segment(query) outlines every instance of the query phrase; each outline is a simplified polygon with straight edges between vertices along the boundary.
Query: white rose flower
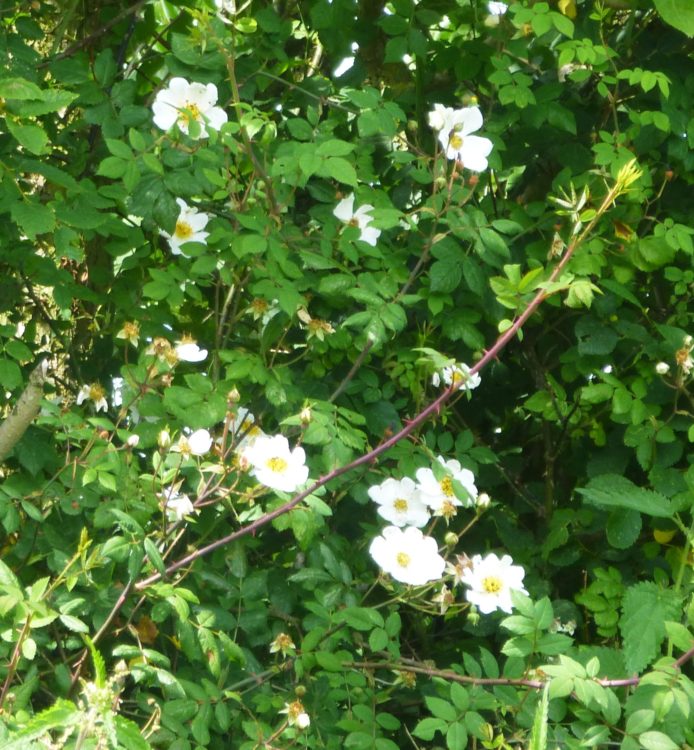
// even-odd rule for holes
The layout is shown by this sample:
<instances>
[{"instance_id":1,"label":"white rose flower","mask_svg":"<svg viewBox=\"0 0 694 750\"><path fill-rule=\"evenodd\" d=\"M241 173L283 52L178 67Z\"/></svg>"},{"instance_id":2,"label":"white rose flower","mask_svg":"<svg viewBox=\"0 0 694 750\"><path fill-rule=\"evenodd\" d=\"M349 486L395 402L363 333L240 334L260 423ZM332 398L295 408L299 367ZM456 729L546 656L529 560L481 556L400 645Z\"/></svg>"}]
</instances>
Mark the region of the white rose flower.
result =
<instances>
[{"instance_id":1,"label":"white rose flower","mask_svg":"<svg viewBox=\"0 0 694 750\"><path fill-rule=\"evenodd\" d=\"M419 468L416 473L420 495L423 502L433 510L435 516L443 516L448 519L456 514L456 507L473 507L478 494L474 475L470 470L462 468L460 462L454 459L446 461L442 456L438 456L437 460L448 471L441 480L437 480L433 470L428 468ZM462 500L457 497L453 486L454 480L460 483L469 495L467 499Z\"/></svg>"},{"instance_id":2,"label":"white rose flower","mask_svg":"<svg viewBox=\"0 0 694 750\"><path fill-rule=\"evenodd\" d=\"M191 136L196 139L208 136L206 125L218 131L228 118L226 112L215 105L218 97L217 87L211 83L205 85L197 82L189 83L185 78L176 77L171 79L167 88L159 91L152 106L154 124L166 132L176 124L183 133L188 134L191 121L195 121L199 124L200 130L199 135Z\"/></svg>"},{"instance_id":3,"label":"white rose flower","mask_svg":"<svg viewBox=\"0 0 694 750\"><path fill-rule=\"evenodd\" d=\"M465 168L478 172L484 171L488 167L487 157L493 148L493 144L489 139L473 135L483 124L482 114L478 107L467 107L459 110L444 108L440 112L443 126L438 130L438 139L448 159L454 159L462 163Z\"/></svg>"},{"instance_id":4,"label":"white rose flower","mask_svg":"<svg viewBox=\"0 0 694 750\"><path fill-rule=\"evenodd\" d=\"M175 488L172 486L164 489L160 496L164 502L164 507L168 520L172 522L181 521L187 516L193 514L195 510L194 506L188 495L177 492Z\"/></svg>"},{"instance_id":5,"label":"white rose flower","mask_svg":"<svg viewBox=\"0 0 694 750\"><path fill-rule=\"evenodd\" d=\"M481 382L481 378L479 374L471 374L468 366L462 363L445 367L442 371L434 373L432 377L432 383L435 387L439 387L442 382L449 388L454 382L458 384L459 390L472 390L478 387Z\"/></svg>"},{"instance_id":6,"label":"white rose flower","mask_svg":"<svg viewBox=\"0 0 694 750\"><path fill-rule=\"evenodd\" d=\"M495 553L490 553L483 559L479 554L472 557L472 567L465 568L461 576L462 583L469 587L466 596L467 600L478 608L481 613L488 614L498 609L508 613L512 613L511 591L515 590L527 594L523 586L524 570L521 566L515 566L510 555L504 555L500 560Z\"/></svg>"},{"instance_id":7,"label":"white rose flower","mask_svg":"<svg viewBox=\"0 0 694 750\"><path fill-rule=\"evenodd\" d=\"M81 387L76 398L76 404L80 405L86 400L91 401L96 412L108 410L108 403L105 397L106 393L103 387L98 384L94 383L92 384L86 384Z\"/></svg>"},{"instance_id":8,"label":"white rose flower","mask_svg":"<svg viewBox=\"0 0 694 750\"><path fill-rule=\"evenodd\" d=\"M205 429L198 429L188 436L184 435L180 436L176 444L171 447L171 452L180 452L184 457L197 456L201 456L205 454L210 450L212 443L212 438L209 432Z\"/></svg>"},{"instance_id":9,"label":"white rose flower","mask_svg":"<svg viewBox=\"0 0 694 750\"><path fill-rule=\"evenodd\" d=\"M288 440L282 434L272 436L259 436L242 451L242 459L251 465L251 474L262 484L273 489L288 492L292 492L307 481L309 470L305 463L305 451L299 446L290 451Z\"/></svg>"},{"instance_id":10,"label":"white rose flower","mask_svg":"<svg viewBox=\"0 0 694 750\"><path fill-rule=\"evenodd\" d=\"M369 497L379 505L378 510L379 515L387 521L399 527L409 526L422 527L430 520L430 513L420 497L416 484L412 479L406 478L399 480L388 478L383 483L369 488L368 493Z\"/></svg>"},{"instance_id":11,"label":"white rose flower","mask_svg":"<svg viewBox=\"0 0 694 750\"><path fill-rule=\"evenodd\" d=\"M374 208L371 204L366 204L360 207L355 212L353 209L355 197L353 192L338 203L333 212L336 217L345 223L359 228L361 233L359 239L375 247L378 239L382 231L372 227L370 225L374 218L369 214Z\"/></svg>"},{"instance_id":12,"label":"white rose flower","mask_svg":"<svg viewBox=\"0 0 694 750\"><path fill-rule=\"evenodd\" d=\"M173 235L161 230L161 234L168 240L172 254L186 256L180 247L186 243L195 242L205 244L209 233L204 230L210 218L208 214L199 211L194 207L190 207L183 199L177 198L176 201L180 208L180 212L178 217Z\"/></svg>"},{"instance_id":13,"label":"white rose flower","mask_svg":"<svg viewBox=\"0 0 694 750\"><path fill-rule=\"evenodd\" d=\"M208 353L207 350L199 348L196 341L190 337L184 335L181 340L176 342L175 351L179 360L189 362L198 362L202 361L206 358Z\"/></svg>"},{"instance_id":14,"label":"white rose flower","mask_svg":"<svg viewBox=\"0 0 694 750\"><path fill-rule=\"evenodd\" d=\"M445 561L438 553L436 541L432 537L424 536L420 530L414 527L406 527L404 530L394 526L388 526L383 530L382 535L375 538L370 545L369 552L374 560L384 572L390 574L395 580L412 585L422 585L430 581L440 579L445 566Z\"/></svg>"}]
</instances>

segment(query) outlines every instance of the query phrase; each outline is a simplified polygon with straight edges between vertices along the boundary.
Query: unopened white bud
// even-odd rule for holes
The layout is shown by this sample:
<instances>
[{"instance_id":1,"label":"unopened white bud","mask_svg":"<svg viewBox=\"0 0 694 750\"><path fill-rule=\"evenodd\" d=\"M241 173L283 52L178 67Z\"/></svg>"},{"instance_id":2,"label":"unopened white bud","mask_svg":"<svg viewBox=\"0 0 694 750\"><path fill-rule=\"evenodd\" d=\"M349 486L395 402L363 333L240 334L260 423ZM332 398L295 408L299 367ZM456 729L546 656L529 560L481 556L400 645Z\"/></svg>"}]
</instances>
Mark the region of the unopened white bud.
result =
<instances>
[{"instance_id":1,"label":"unopened white bud","mask_svg":"<svg viewBox=\"0 0 694 750\"><path fill-rule=\"evenodd\" d=\"M476 504L478 508L482 510L488 508L491 501L490 496L486 493L480 493L476 500Z\"/></svg>"},{"instance_id":2,"label":"unopened white bud","mask_svg":"<svg viewBox=\"0 0 694 750\"><path fill-rule=\"evenodd\" d=\"M158 435L157 442L158 446L162 449L166 449L170 447L171 443L171 438L170 433L166 430L161 430Z\"/></svg>"},{"instance_id":3,"label":"unopened white bud","mask_svg":"<svg viewBox=\"0 0 694 750\"><path fill-rule=\"evenodd\" d=\"M655 370L659 375L665 375L669 373L670 367L666 362L660 362L656 363Z\"/></svg>"},{"instance_id":4,"label":"unopened white bud","mask_svg":"<svg viewBox=\"0 0 694 750\"><path fill-rule=\"evenodd\" d=\"M140 439L139 435L135 434L131 435L127 438L126 445L130 448L135 448L139 443Z\"/></svg>"}]
</instances>

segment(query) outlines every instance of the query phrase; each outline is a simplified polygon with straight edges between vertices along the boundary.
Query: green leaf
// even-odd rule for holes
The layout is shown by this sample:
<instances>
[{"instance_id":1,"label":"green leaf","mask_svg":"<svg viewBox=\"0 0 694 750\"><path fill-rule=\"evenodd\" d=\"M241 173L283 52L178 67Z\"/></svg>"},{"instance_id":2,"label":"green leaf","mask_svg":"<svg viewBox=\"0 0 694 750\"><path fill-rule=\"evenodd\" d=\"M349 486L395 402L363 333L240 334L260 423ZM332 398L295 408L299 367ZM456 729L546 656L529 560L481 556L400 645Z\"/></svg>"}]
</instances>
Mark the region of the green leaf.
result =
<instances>
[{"instance_id":1,"label":"green leaf","mask_svg":"<svg viewBox=\"0 0 694 750\"><path fill-rule=\"evenodd\" d=\"M626 549L633 545L641 532L642 524L641 514L635 510L617 508L610 513L606 526L607 539L611 546L617 549Z\"/></svg>"},{"instance_id":2,"label":"green leaf","mask_svg":"<svg viewBox=\"0 0 694 750\"><path fill-rule=\"evenodd\" d=\"M665 734L658 731L648 731L640 735L638 739L642 748L646 750L678 750L681 746Z\"/></svg>"},{"instance_id":3,"label":"green leaf","mask_svg":"<svg viewBox=\"0 0 694 750\"><path fill-rule=\"evenodd\" d=\"M51 730L56 729L67 732L69 728L77 725L83 720L84 716L71 701L58 699L53 706L34 716L24 728L10 735L9 740L3 740L2 746L4 750L28 750L32 747L27 741L37 739Z\"/></svg>"},{"instance_id":4,"label":"green leaf","mask_svg":"<svg viewBox=\"0 0 694 750\"><path fill-rule=\"evenodd\" d=\"M468 736L466 727L462 722L456 721L450 725L446 734L446 745L449 750L464 750L467 746Z\"/></svg>"},{"instance_id":5,"label":"green leaf","mask_svg":"<svg viewBox=\"0 0 694 750\"><path fill-rule=\"evenodd\" d=\"M29 239L35 239L37 235L51 232L55 227L56 222L53 210L48 206L35 202L18 202L12 205L11 212L12 217Z\"/></svg>"},{"instance_id":6,"label":"green leaf","mask_svg":"<svg viewBox=\"0 0 694 750\"><path fill-rule=\"evenodd\" d=\"M659 493L638 487L625 477L614 474L604 474L591 479L586 487L577 490L585 499L589 503L602 507L617 507L631 509L651 516L667 518L672 517L673 511L669 500Z\"/></svg>"},{"instance_id":7,"label":"green leaf","mask_svg":"<svg viewBox=\"0 0 694 750\"><path fill-rule=\"evenodd\" d=\"M165 575L166 571L164 562L159 551L153 541L149 537L145 537L144 542L144 549L151 563L158 572L163 576Z\"/></svg>"},{"instance_id":8,"label":"green leaf","mask_svg":"<svg viewBox=\"0 0 694 750\"><path fill-rule=\"evenodd\" d=\"M374 627L383 628L384 624L383 618L377 610L364 607L350 607L344 609L337 613L336 620L339 622L344 622L354 629L361 631L365 631L372 630Z\"/></svg>"},{"instance_id":9,"label":"green leaf","mask_svg":"<svg viewBox=\"0 0 694 750\"><path fill-rule=\"evenodd\" d=\"M678 619L681 605L680 598L674 590L661 588L654 582L640 582L628 588L623 599L623 612L620 622L620 629L623 637L626 666L628 673L641 672L658 656L661 644L666 635L665 621Z\"/></svg>"},{"instance_id":10,"label":"green leaf","mask_svg":"<svg viewBox=\"0 0 694 750\"><path fill-rule=\"evenodd\" d=\"M530 742L528 746L528 750L546 750L547 746L548 717L549 699L549 689L550 683L547 683L543 689L542 694L535 711Z\"/></svg>"},{"instance_id":11,"label":"green leaf","mask_svg":"<svg viewBox=\"0 0 694 750\"><path fill-rule=\"evenodd\" d=\"M319 144L315 152L319 157L334 157L345 156L353 151L355 147L355 145L339 139L332 139Z\"/></svg>"},{"instance_id":12,"label":"green leaf","mask_svg":"<svg viewBox=\"0 0 694 750\"><path fill-rule=\"evenodd\" d=\"M40 99L42 95L42 90L35 84L23 78L17 77L13 77L0 80L0 96L4 99L26 100L35 99Z\"/></svg>"},{"instance_id":13,"label":"green leaf","mask_svg":"<svg viewBox=\"0 0 694 750\"><path fill-rule=\"evenodd\" d=\"M432 696L425 696L425 703L435 718L441 719L447 722L451 722L456 720L458 713L453 705L449 702L440 698Z\"/></svg>"},{"instance_id":14,"label":"green leaf","mask_svg":"<svg viewBox=\"0 0 694 750\"><path fill-rule=\"evenodd\" d=\"M431 741L437 731L444 733L447 731L448 725L444 720L432 717L428 717L419 721L412 733L417 737L426 741Z\"/></svg>"},{"instance_id":15,"label":"green leaf","mask_svg":"<svg viewBox=\"0 0 694 750\"><path fill-rule=\"evenodd\" d=\"M689 0L653 0L657 11L664 21L685 34L690 37L694 37L694 7Z\"/></svg>"},{"instance_id":16,"label":"green leaf","mask_svg":"<svg viewBox=\"0 0 694 750\"><path fill-rule=\"evenodd\" d=\"M343 158L339 157L327 158L323 167L329 176L338 181L352 186L356 186L358 181L356 171L350 162Z\"/></svg>"},{"instance_id":17,"label":"green leaf","mask_svg":"<svg viewBox=\"0 0 694 750\"><path fill-rule=\"evenodd\" d=\"M118 714L115 718L116 731L119 744L125 750L151 750L151 745L142 737L139 727L132 721Z\"/></svg>"},{"instance_id":18,"label":"green leaf","mask_svg":"<svg viewBox=\"0 0 694 750\"><path fill-rule=\"evenodd\" d=\"M655 719L655 711L651 709L639 709L629 716L627 720L625 729L628 734L639 734L648 730L653 726Z\"/></svg>"},{"instance_id":19,"label":"green leaf","mask_svg":"<svg viewBox=\"0 0 694 750\"><path fill-rule=\"evenodd\" d=\"M47 146L49 139L47 134L40 126L33 124L22 124L7 117L6 122L8 130L21 146L33 154L40 155L45 153L51 150Z\"/></svg>"},{"instance_id":20,"label":"green leaf","mask_svg":"<svg viewBox=\"0 0 694 750\"><path fill-rule=\"evenodd\" d=\"M0 384L6 391L11 391L20 386L23 382L21 370L15 361L7 359L0 359Z\"/></svg>"}]
</instances>

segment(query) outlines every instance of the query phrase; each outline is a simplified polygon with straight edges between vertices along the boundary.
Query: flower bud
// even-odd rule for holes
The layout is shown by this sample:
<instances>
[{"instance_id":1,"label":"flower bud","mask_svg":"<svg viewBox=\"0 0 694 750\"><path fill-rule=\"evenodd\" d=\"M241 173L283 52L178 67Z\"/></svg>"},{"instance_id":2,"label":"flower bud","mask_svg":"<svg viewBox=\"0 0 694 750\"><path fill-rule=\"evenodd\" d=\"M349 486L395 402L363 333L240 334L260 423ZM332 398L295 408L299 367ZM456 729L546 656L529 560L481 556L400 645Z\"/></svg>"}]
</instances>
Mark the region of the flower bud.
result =
<instances>
[{"instance_id":1,"label":"flower bud","mask_svg":"<svg viewBox=\"0 0 694 750\"><path fill-rule=\"evenodd\" d=\"M300 413L300 421L302 425L307 426L312 420L312 413L310 407L304 407Z\"/></svg>"},{"instance_id":2,"label":"flower bud","mask_svg":"<svg viewBox=\"0 0 694 750\"><path fill-rule=\"evenodd\" d=\"M136 434L132 434L134 435L130 435L127 439L126 444L128 448L134 448L139 444L140 436Z\"/></svg>"},{"instance_id":3,"label":"flower bud","mask_svg":"<svg viewBox=\"0 0 694 750\"><path fill-rule=\"evenodd\" d=\"M235 387L228 392L227 397L227 401L232 404L237 404L240 400L240 394L237 388Z\"/></svg>"},{"instance_id":4,"label":"flower bud","mask_svg":"<svg viewBox=\"0 0 694 750\"><path fill-rule=\"evenodd\" d=\"M655 369L656 373L660 375L665 375L669 373L670 367L666 362L660 362L656 363Z\"/></svg>"},{"instance_id":5,"label":"flower bud","mask_svg":"<svg viewBox=\"0 0 694 750\"><path fill-rule=\"evenodd\" d=\"M454 532L450 531L445 534L444 541L445 545L449 547L453 547L457 544L459 540L458 535Z\"/></svg>"},{"instance_id":6,"label":"flower bud","mask_svg":"<svg viewBox=\"0 0 694 750\"><path fill-rule=\"evenodd\" d=\"M486 493L480 493L476 500L476 504L478 509L483 510L489 507L491 501L490 496Z\"/></svg>"},{"instance_id":7,"label":"flower bud","mask_svg":"<svg viewBox=\"0 0 694 750\"><path fill-rule=\"evenodd\" d=\"M168 449L171 444L171 438L170 433L166 430L161 430L158 435L157 442L159 448L164 449Z\"/></svg>"}]
</instances>

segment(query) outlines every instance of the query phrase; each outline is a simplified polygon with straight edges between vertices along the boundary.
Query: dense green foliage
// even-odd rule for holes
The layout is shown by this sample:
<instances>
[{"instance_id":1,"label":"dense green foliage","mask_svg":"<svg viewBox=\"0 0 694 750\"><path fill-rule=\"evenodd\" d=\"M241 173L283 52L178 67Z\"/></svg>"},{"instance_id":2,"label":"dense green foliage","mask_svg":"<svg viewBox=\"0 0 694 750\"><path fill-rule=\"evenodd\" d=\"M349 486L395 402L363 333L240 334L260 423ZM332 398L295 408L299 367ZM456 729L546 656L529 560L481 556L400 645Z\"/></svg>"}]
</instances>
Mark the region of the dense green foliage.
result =
<instances>
[{"instance_id":1,"label":"dense green foliage","mask_svg":"<svg viewBox=\"0 0 694 750\"><path fill-rule=\"evenodd\" d=\"M151 0L121 2L20 2L0 15L0 212L0 384L5 395L0 433L0 742L3 748L211 748L583 748L666 750L694 746L694 514L693 256L694 104L693 20L686 0L517 0L495 17L477 0L226 0ZM461 507L425 526L449 564L443 579L412 587L381 574L368 549L384 527L368 489L433 467L436 481L444 478L437 456L459 461L492 504L474 503L459 481L452 482ZM310 479L302 496L267 488L249 470L247 408L263 432L304 447ZM475 173L445 156L428 116L435 106L480 108L485 122L477 135L493 141L488 168ZM513 591L513 613L477 611L460 579L472 557L494 552L524 569L525 594ZM165 128L153 110L175 78L217 87L207 115L188 103ZM469 392L432 386L432 376L456 361L480 368L481 384ZM354 210L369 203L377 241L363 241L362 228L333 212L353 192ZM172 239L196 230L203 234L180 250ZM200 212L183 222L182 202Z\"/></svg>"}]
</instances>

